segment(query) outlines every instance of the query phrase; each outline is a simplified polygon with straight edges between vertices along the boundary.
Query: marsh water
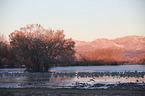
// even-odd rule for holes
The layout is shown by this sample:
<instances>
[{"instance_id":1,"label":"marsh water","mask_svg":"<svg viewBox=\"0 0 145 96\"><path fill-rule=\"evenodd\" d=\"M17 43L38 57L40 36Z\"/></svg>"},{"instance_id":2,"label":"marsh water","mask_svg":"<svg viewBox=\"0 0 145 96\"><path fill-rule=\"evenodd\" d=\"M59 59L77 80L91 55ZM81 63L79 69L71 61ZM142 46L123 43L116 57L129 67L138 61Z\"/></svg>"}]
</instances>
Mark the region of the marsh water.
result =
<instances>
[{"instance_id":1,"label":"marsh water","mask_svg":"<svg viewBox=\"0 0 145 96\"><path fill-rule=\"evenodd\" d=\"M139 65L135 64L137 65L126 65L106 66L81 66L61 67L55 67L50 69L48 73L30 73L24 72L25 68L13 68L15 69L10 68L4 69L0 69L0 87L3 88L19 88L38 87L57 88L85 88L89 89L100 88L107 88L107 85L110 84L130 83L133 83L144 84L145 80L145 65Z\"/></svg>"}]
</instances>

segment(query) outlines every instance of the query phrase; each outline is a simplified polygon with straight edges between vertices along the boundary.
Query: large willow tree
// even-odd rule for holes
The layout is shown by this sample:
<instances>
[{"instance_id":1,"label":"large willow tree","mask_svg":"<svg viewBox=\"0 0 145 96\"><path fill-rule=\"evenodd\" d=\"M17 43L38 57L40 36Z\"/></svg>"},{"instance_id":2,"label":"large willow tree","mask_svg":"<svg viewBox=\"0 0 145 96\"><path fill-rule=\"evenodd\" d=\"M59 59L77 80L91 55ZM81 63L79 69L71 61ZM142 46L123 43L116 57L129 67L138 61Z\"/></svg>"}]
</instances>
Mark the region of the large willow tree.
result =
<instances>
[{"instance_id":1,"label":"large willow tree","mask_svg":"<svg viewBox=\"0 0 145 96\"><path fill-rule=\"evenodd\" d=\"M65 36L63 32L63 30L58 30L56 31L52 30L48 30L42 27L41 25L37 24L30 24L32 25L28 25L25 27L19 29L21 30L16 30L9 35L10 39L10 43L18 54L18 59L23 61L24 62L28 70L34 72L47 72L48 70L52 65L53 60L63 55L69 55L69 56L74 54L74 48L75 42L70 39L66 39L64 38Z\"/></svg>"}]
</instances>

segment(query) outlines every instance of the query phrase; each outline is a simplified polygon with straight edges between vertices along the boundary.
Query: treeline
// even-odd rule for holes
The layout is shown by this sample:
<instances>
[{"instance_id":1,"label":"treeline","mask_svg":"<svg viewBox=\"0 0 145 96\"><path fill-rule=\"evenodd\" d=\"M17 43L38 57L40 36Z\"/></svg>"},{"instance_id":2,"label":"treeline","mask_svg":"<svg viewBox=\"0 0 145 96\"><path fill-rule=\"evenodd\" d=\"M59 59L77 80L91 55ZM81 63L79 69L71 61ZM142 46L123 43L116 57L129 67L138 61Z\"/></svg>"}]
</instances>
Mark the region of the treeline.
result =
<instances>
[{"instance_id":1,"label":"treeline","mask_svg":"<svg viewBox=\"0 0 145 96\"><path fill-rule=\"evenodd\" d=\"M81 52L80 55L83 61L92 65L113 65L120 64L121 62L122 54L124 51L123 49L115 48L104 48L100 49L92 50L89 51Z\"/></svg>"},{"instance_id":2,"label":"treeline","mask_svg":"<svg viewBox=\"0 0 145 96\"><path fill-rule=\"evenodd\" d=\"M143 53L137 57L132 57L134 58L129 57L125 57L125 55L122 60L123 63L136 63L145 64L145 53Z\"/></svg>"},{"instance_id":3,"label":"treeline","mask_svg":"<svg viewBox=\"0 0 145 96\"><path fill-rule=\"evenodd\" d=\"M0 67L20 67L16 65L18 64L15 62L17 62L15 52L14 53L15 49L14 51L12 47L11 49L11 47L8 42L9 41L4 40L6 39L3 34L0 34Z\"/></svg>"},{"instance_id":4,"label":"treeline","mask_svg":"<svg viewBox=\"0 0 145 96\"><path fill-rule=\"evenodd\" d=\"M138 63L145 64L145 53L140 55L137 57L131 58L124 55L125 50L120 48L115 47L113 48L105 48L97 49L93 50L85 51L78 53L79 55L79 57L77 56L79 59L83 61L84 65L115 65L127 63Z\"/></svg>"}]
</instances>

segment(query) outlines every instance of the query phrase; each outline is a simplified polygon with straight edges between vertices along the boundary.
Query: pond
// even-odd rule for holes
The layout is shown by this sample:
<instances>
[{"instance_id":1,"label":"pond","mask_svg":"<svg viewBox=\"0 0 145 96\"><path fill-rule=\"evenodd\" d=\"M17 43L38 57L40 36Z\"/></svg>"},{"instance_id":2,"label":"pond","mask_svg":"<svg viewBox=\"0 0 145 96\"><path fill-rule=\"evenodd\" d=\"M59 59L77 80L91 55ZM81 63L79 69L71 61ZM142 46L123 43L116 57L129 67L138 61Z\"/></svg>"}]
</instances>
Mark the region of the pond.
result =
<instances>
[{"instance_id":1,"label":"pond","mask_svg":"<svg viewBox=\"0 0 145 96\"><path fill-rule=\"evenodd\" d=\"M22 69L18 68L10 69L0 69L0 88L22 88L37 87L56 88L76 88L95 89L104 88L104 89L108 88L108 85L112 84L117 85L115 84L133 83L137 84L142 85L144 86L145 78L145 65L118 65L114 66L81 66L61 67L57 67L51 68L50 72L48 73L25 73L23 67Z\"/></svg>"}]
</instances>

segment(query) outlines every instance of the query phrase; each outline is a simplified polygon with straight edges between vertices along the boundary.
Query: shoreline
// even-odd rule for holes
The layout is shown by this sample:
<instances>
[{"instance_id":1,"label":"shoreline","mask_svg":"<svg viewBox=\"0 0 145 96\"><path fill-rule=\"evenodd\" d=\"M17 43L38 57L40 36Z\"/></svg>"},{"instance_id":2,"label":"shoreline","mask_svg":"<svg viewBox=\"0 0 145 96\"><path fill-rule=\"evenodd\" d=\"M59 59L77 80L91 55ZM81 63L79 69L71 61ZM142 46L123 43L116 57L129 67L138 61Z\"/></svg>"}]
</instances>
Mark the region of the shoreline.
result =
<instances>
[{"instance_id":1,"label":"shoreline","mask_svg":"<svg viewBox=\"0 0 145 96\"><path fill-rule=\"evenodd\" d=\"M118 96L144 96L145 92L144 90L132 90L134 91L128 90L122 90L118 89L120 90L115 89L111 90L101 89L70 89L62 88L58 89L60 88L56 89L44 88L0 88L0 95L3 96L33 96L31 95L36 96L96 96L94 95L99 96L97 95L101 96L104 95L102 96L106 95L104 96L108 95L106 96L110 95L109 96L113 95Z\"/></svg>"},{"instance_id":2,"label":"shoreline","mask_svg":"<svg viewBox=\"0 0 145 96\"><path fill-rule=\"evenodd\" d=\"M86 64L82 64L82 62L79 64L71 64L69 65L57 64L56 65L51 67L51 68L58 67L67 67L80 66L114 66L127 65L145 65L145 63L120 63L116 64L118 63L112 64L96 64L98 63L94 64L92 64L86 63L88 64L84 63ZM17 68L22 68L26 69L26 67L1 67L0 69L4 69Z\"/></svg>"}]
</instances>

